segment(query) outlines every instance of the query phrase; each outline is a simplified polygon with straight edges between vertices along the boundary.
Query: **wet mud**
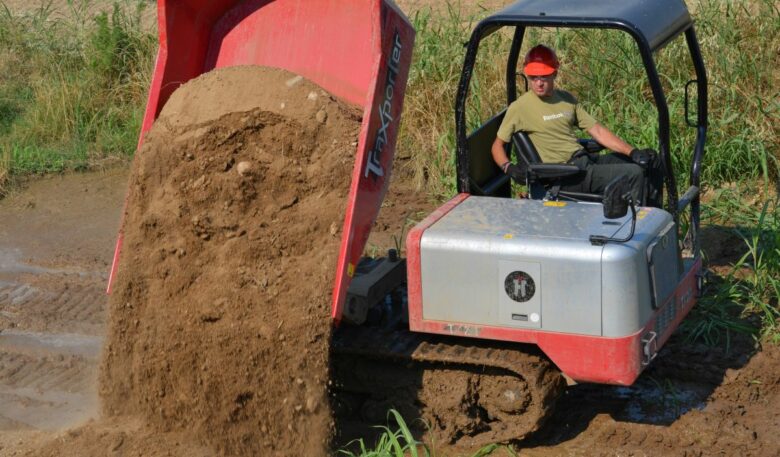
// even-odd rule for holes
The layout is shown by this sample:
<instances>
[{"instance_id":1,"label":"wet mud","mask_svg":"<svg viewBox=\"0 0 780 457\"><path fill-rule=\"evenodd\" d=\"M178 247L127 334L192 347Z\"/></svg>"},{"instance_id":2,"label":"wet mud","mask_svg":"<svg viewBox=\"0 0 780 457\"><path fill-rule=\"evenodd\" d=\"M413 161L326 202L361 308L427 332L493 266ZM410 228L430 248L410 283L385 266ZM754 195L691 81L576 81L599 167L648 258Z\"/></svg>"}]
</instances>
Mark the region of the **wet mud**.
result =
<instances>
[{"instance_id":1,"label":"wet mud","mask_svg":"<svg viewBox=\"0 0 780 457\"><path fill-rule=\"evenodd\" d=\"M97 385L98 366L105 333L105 314L107 299L104 292L114 235L118 226L127 170L112 170L82 175L55 176L27 183L23 189L0 201L0 296L0 455L13 455L13 448L25 448L47 434L78 425L97 416L99 412Z\"/></svg>"}]
</instances>

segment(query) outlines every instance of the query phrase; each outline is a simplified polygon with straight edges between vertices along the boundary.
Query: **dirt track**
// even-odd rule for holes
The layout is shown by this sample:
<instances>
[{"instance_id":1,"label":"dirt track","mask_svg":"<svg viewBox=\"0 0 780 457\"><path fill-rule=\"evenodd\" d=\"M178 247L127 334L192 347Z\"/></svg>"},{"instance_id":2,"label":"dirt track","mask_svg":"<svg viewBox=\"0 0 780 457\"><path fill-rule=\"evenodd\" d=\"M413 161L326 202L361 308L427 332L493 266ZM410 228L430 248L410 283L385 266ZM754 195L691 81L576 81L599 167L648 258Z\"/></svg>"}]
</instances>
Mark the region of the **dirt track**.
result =
<instances>
[{"instance_id":1,"label":"dirt track","mask_svg":"<svg viewBox=\"0 0 780 457\"><path fill-rule=\"evenodd\" d=\"M27 189L0 202L3 223L0 229L0 431L0 455L10 455L6 448L35 435L35 430L53 431L72 426L98 414L98 400L96 388L98 364L106 322L106 299L104 291L113 242L111 232L117 229L127 172L123 169L108 172L49 178L31 183Z\"/></svg>"}]
</instances>

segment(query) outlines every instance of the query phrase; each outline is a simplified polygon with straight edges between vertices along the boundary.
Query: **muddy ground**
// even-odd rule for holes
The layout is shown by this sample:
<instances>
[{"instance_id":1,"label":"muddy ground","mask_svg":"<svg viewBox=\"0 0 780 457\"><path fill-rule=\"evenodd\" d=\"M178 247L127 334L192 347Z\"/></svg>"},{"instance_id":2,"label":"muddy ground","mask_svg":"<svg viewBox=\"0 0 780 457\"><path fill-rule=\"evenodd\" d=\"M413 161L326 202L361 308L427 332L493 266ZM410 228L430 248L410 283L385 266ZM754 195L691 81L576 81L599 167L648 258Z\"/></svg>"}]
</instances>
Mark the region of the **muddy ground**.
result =
<instances>
[{"instance_id":1,"label":"muddy ground","mask_svg":"<svg viewBox=\"0 0 780 457\"><path fill-rule=\"evenodd\" d=\"M187 435L160 433L133 419L104 421L85 429L77 425L98 417L96 386L99 352L104 340L106 298L103 292L128 175L126 170L52 177L30 183L26 189L0 202L0 220L4 220L0 235L0 313L3 331L0 335L0 455L57 455L61 443L75 455L111 455L126 447L148 456L167 448L175 455L214 455L213 451L197 446ZM551 420L536 435L512 445L523 456L572 455L719 455L776 456L780 451L780 415L780 350L769 345L758 351L750 340L735 338L728 349L686 343L678 336L664 349L652 369L643 374L636 385L629 388L586 385L570 386ZM431 205L398 180L392 188L371 243L377 250L392 246L393 235L400 233L404 218L416 219ZM713 237L717 244L706 246L713 256L730 252L729 238ZM438 445L439 455L468 455L469 450Z\"/></svg>"}]
</instances>

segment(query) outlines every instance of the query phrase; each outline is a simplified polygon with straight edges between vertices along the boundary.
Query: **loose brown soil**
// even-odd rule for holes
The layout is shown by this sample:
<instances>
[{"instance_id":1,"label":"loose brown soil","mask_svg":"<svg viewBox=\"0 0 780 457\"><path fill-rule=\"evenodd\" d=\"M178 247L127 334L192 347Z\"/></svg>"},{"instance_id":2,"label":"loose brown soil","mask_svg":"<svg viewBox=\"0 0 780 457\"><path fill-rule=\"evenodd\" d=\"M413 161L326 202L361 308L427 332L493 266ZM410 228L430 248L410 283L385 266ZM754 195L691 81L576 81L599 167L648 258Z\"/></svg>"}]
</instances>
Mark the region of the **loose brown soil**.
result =
<instances>
[{"instance_id":1,"label":"loose brown soil","mask_svg":"<svg viewBox=\"0 0 780 457\"><path fill-rule=\"evenodd\" d=\"M329 304L340 237L334 228L341 227L360 120L360 110L337 101L316 86L285 71L259 67L233 67L212 72L183 85L168 102L135 161L130 184L124 244L116 287L111 297L109 335L101 377L101 393L108 416L140 414L156 430L192 431L199 442L227 455L324 455L332 427L327 399L329 330Z\"/></svg>"}]
</instances>

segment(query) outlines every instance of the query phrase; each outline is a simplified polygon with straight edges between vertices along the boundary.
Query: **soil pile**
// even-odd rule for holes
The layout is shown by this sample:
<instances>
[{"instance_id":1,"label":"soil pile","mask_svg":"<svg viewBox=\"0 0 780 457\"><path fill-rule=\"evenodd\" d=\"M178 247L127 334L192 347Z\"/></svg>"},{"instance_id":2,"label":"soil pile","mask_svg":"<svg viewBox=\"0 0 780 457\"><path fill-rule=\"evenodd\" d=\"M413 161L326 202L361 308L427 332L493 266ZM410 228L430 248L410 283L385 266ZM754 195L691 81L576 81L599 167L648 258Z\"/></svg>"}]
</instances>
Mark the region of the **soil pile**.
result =
<instances>
[{"instance_id":1,"label":"soil pile","mask_svg":"<svg viewBox=\"0 0 780 457\"><path fill-rule=\"evenodd\" d=\"M107 415L141 415L157 431L192 430L199 441L222 454L269 455L325 455L332 425L327 396L330 299L341 228L360 122L360 110L337 100L307 80L281 70L259 67L233 67L210 72L182 86L174 93L146 138L132 170L124 230L125 236L118 276L110 300L110 324L101 377L101 393Z\"/></svg>"}]
</instances>

